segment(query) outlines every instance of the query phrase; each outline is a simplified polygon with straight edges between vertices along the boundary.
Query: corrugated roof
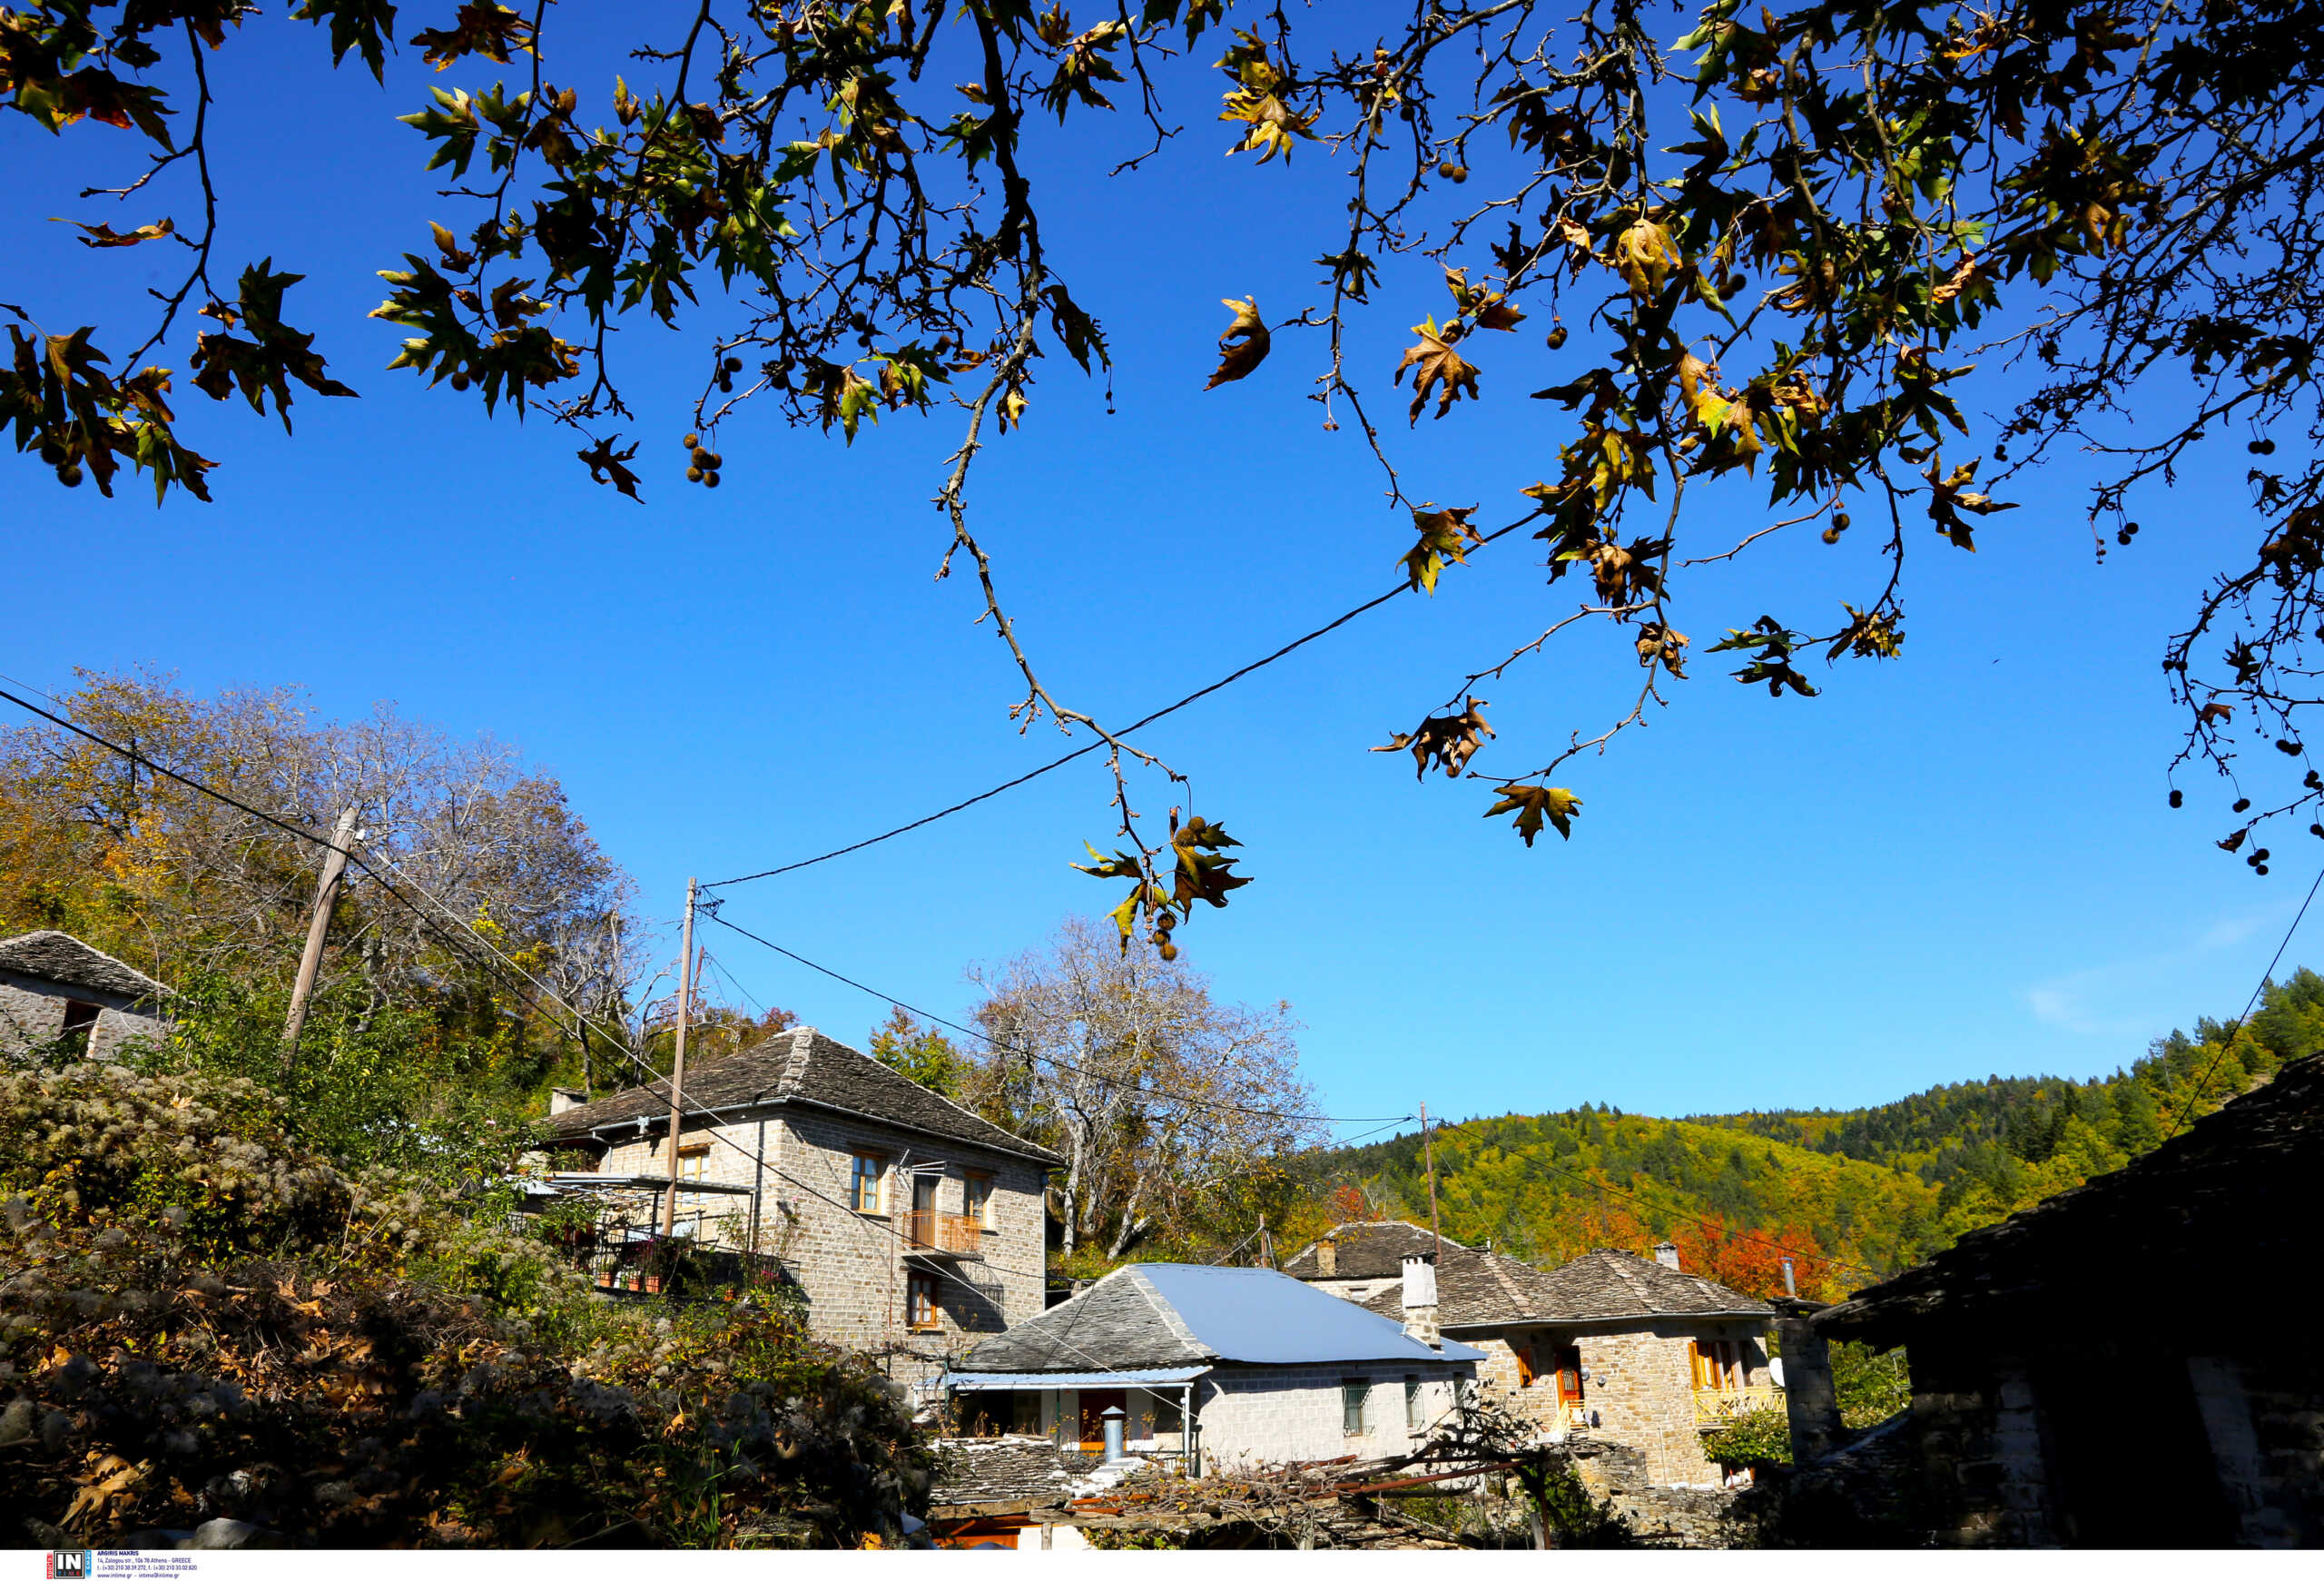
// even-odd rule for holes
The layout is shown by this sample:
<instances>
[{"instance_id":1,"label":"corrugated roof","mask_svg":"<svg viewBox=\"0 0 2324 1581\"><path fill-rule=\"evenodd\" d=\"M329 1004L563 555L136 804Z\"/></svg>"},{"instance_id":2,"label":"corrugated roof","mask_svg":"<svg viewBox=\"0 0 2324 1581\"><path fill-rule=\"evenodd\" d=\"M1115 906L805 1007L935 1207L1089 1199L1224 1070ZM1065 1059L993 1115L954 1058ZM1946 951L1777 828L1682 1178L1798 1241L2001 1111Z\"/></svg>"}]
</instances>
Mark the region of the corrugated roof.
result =
<instances>
[{"instance_id":1,"label":"corrugated roof","mask_svg":"<svg viewBox=\"0 0 2324 1581\"><path fill-rule=\"evenodd\" d=\"M1337 1227L1284 1262L1283 1271L1299 1280L1365 1279L1399 1276L1404 1256L1432 1254L1436 1240L1430 1229L1403 1220L1354 1221ZM1325 1240L1335 1248L1333 1271L1324 1272L1317 1248ZM1447 1238L1443 1244L1449 1250L1462 1244Z\"/></svg>"},{"instance_id":2,"label":"corrugated roof","mask_svg":"<svg viewBox=\"0 0 2324 1581\"><path fill-rule=\"evenodd\" d=\"M0 969L63 985L85 987L135 1000L157 999L169 993L163 984L66 933L55 930L40 930L0 941Z\"/></svg>"},{"instance_id":3,"label":"corrugated roof","mask_svg":"<svg viewBox=\"0 0 2324 1581\"><path fill-rule=\"evenodd\" d=\"M1275 1270L1177 1264L1136 1264L1116 1270L1070 1299L979 1344L962 1361L961 1371L1034 1373L1181 1367L1207 1360L1266 1365L1380 1360L1479 1360L1482 1353L1451 1342L1439 1351L1404 1333L1401 1324Z\"/></svg>"},{"instance_id":4,"label":"corrugated roof","mask_svg":"<svg viewBox=\"0 0 2324 1581\"><path fill-rule=\"evenodd\" d=\"M749 1050L688 1072L684 1093L691 1123L694 1108L737 1113L791 1104L826 1108L1058 1167L1065 1161L1051 1151L1014 1135L878 1062L805 1025L779 1033ZM622 1091L549 1117L547 1134L553 1141L586 1140L594 1129L639 1121L666 1121L671 1100L665 1081Z\"/></svg>"},{"instance_id":5,"label":"corrugated roof","mask_svg":"<svg viewBox=\"0 0 2324 1581\"><path fill-rule=\"evenodd\" d=\"M1040 1380L1043 1388L1083 1388L1153 1387L1185 1384L1207 1374L1212 1369L1206 1364L1176 1368L1139 1369L1074 1373L1044 1373ZM1023 1375L1018 1372L948 1372L941 1380L946 1387L958 1390L1014 1389L1023 1386Z\"/></svg>"}]
</instances>

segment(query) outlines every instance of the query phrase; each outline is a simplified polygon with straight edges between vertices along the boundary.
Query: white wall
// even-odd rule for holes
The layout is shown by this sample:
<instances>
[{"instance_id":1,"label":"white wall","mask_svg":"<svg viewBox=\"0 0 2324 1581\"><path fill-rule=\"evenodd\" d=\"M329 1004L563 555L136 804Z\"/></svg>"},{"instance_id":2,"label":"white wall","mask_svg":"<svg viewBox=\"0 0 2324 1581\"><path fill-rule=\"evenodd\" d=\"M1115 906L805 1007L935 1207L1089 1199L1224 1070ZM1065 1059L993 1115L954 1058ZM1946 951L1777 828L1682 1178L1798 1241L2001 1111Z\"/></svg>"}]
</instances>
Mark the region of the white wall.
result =
<instances>
[{"instance_id":1,"label":"white wall","mask_svg":"<svg viewBox=\"0 0 2324 1581\"><path fill-rule=\"evenodd\" d=\"M1307 1367L1220 1368L1205 1378L1197 1407L1198 1438L1206 1468L1242 1463L1323 1460L1351 1454L1368 1458L1404 1453L1416 1447L1433 1424L1454 1409L1458 1378L1470 1372L1469 1364L1439 1362L1405 1364L1368 1362ZM1344 1431L1342 1380L1359 1378L1370 1383L1365 1433L1353 1437ZM1422 1428L1407 1429L1403 1382L1408 1376L1421 1378Z\"/></svg>"}]
</instances>

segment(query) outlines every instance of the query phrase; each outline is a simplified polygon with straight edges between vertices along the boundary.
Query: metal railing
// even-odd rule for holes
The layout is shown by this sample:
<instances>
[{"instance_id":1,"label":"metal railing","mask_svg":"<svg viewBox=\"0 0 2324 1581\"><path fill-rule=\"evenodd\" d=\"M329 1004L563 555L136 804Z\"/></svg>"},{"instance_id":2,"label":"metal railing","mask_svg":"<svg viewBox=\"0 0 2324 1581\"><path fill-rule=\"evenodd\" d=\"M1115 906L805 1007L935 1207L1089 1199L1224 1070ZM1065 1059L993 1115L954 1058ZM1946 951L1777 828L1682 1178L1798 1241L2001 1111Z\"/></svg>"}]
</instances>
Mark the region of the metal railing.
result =
<instances>
[{"instance_id":1,"label":"metal railing","mask_svg":"<svg viewBox=\"0 0 2324 1581\"><path fill-rule=\"evenodd\" d=\"M1723 1426L1749 1412L1767 1409L1780 1410L1785 1408L1784 1390L1775 1387L1763 1385L1728 1389L1698 1388L1693 1395L1695 1421L1698 1428Z\"/></svg>"},{"instance_id":2,"label":"metal railing","mask_svg":"<svg viewBox=\"0 0 2324 1581\"><path fill-rule=\"evenodd\" d=\"M907 1251L956 1256L982 1257L983 1228L980 1219L970 1215L921 1209L904 1213L902 1230Z\"/></svg>"}]
</instances>

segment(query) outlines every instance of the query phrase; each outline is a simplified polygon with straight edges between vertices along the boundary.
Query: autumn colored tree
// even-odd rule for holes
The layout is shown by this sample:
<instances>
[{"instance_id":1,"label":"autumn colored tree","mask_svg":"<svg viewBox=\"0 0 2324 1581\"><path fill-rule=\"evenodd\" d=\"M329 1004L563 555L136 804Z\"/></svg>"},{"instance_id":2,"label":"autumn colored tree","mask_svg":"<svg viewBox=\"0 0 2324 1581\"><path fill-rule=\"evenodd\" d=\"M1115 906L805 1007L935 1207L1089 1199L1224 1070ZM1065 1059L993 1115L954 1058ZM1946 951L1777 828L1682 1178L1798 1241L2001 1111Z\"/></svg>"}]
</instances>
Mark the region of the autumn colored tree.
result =
<instances>
[{"instance_id":1,"label":"autumn colored tree","mask_svg":"<svg viewBox=\"0 0 2324 1581\"><path fill-rule=\"evenodd\" d=\"M1411 513L1407 586L1433 597L1483 574L1540 578L1538 617L1444 680L1442 707L1393 719L1389 747L1482 788L1523 841L1571 834L1586 801L1569 766L1668 705L1708 657L1788 707L1817 695L1822 666L1901 657L1910 545L1973 551L2028 469L2083 456L2093 554L2140 544L2139 516L2205 442L2240 432L2252 505L2225 562L2189 564L2190 614L2159 656L2191 763L2228 776L2221 847L2266 873L2265 819L2324 832L2324 782L2301 741L2324 570L2324 468L2316 461L2319 199L2309 174L2324 147L2324 13L2313 0L1918 0L1900 6L1442 0L1377 13L1160 0L1081 16L1020 0L704 0L615 65L571 57L547 8L307 0L269 24L239 0L37 1L0 15L0 93L89 178L82 241L172 261L166 285L107 325L47 325L21 305L0 387L0 420L62 484L111 489L124 469L207 499L217 463L188 443L184 390L289 422L292 403L353 395L291 307L298 240L229 231L232 172L212 156L210 127L251 107L214 97L202 62L258 25L312 26L318 53L384 80L399 44L446 75L389 128L447 181L439 212L417 215L377 316L408 332L392 368L497 409L542 410L576 432L579 464L625 495L664 469L714 489L728 475L717 435L753 402L855 443L892 413L952 411L962 428L936 491L946 522L931 555L966 570L1022 682L1010 713L1091 734L1114 769L1119 847L1088 866L1118 888L1120 936L1154 944L1242 882L1216 819L1141 833L1131 793L1170 766L1052 688L1020 638L968 508L979 453L1033 414L1035 365L1110 371L1103 283L1065 278L1043 221L1084 194L1036 183L1038 143L1118 135L1125 171L1161 155L1187 104L1258 182L1334 183L1344 228L1252 239L1316 261L1316 292L1286 313L1226 281L1213 400L1245 400L1252 371L1286 354L1312 368L1318 419L1376 466L1390 507ZM1539 481L1496 503L1411 498L1419 430L1528 387L1541 414ZM1477 688L1591 633L1636 687L1610 717L1490 726ZM1794 572L1770 608L1734 608L1690 635L1675 624L1688 573L1797 533L1819 533L1852 589ZM615 330L694 322L699 393L684 413L632 410ZM1358 366L1349 330L1367 311L1419 321L1393 365Z\"/></svg>"}]
</instances>

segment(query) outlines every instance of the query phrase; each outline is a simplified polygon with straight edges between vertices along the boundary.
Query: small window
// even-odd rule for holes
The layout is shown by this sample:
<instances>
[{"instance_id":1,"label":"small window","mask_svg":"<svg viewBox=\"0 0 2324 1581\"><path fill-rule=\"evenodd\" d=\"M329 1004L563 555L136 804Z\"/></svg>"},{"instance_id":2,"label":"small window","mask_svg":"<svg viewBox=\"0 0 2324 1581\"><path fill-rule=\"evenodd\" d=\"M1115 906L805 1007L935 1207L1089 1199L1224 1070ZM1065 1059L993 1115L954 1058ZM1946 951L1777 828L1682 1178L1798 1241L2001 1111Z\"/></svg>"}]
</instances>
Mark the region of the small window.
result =
<instances>
[{"instance_id":1,"label":"small window","mask_svg":"<svg viewBox=\"0 0 2324 1581\"><path fill-rule=\"evenodd\" d=\"M1532 1344L1530 1340L1520 1340L1512 1343L1512 1352L1516 1364L1520 1387L1530 1387L1537 1381L1538 1373Z\"/></svg>"},{"instance_id":2,"label":"small window","mask_svg":"<svg viewBox=\"0 0 2324 1581\"><path fill-rule=\"evenodd\" d=\"M1343 1400L1344 1433L1349 1436L1363 1436L1368 1432L1367 1409L1370 1387L1366 1379L1343 1379Z\"/></svg>"},{"instance_id":3,"label":"small window","mask_svg":"<svg viewBox=\"0 0 2324 1581\"><path fill-rule=\"evenodd\" d=\"M1408 1375L1404 1379L1404 1398L1406 1427L1409 1431L1418 1432L1425 1427L1425 1415L1423 1404L1421 1380L1415 1376Z\"/></svg>"},{"instance_id":4,"label":"small window","mask_svg":"<svg viewBox=\"0 0 2324 1581\"><path fill-rule=\"evenodd\" d=\"M1740 1346L1730 1340L1703 1340L1689 1343L1689 1351L1696 1388L1718 1391L1730 1391L1742 1388L1744 1368Z\"/></svg>"},{"instance_id":5,"label":"small window","mask_svg":"<svg viewBox=\"0 0 2324 1581\"><path fill-rule=\"evenodd\" d=\"M940 1326L936 1298L934 1275L915 1272L909 1277L909 1326L915 1330L933 1329Z\"/></svg>"},{"instance_id":6,"label":"small window","mask_svg":"<svg viewBox=\"0 0 2324 1581\"><path fill-rule=\"evenodd\" d=\"M878 1213L883 1211L883 1186L886 1168L884 1155L865 1152L853 1155L851 1181L851 1205L857 1212Z\"/></svg>"},{"instance_id":7,"label":"small window","mask_svg":"<svg viewBox=\"0 0 2324 1581\"><path fill-rule=\"evenodd\" d=\"M101 1006L85 1002L67 1001L64 1009L61 1037L67 1049L74 1052L85 1052L101 1014Z\"/></svg>"},{"instance_id":8,"label":"small window","mask_svg":"<svg viewBox=\"0 0 2324 1581\"><path fill-rule=\"evenodd\" d=\"M993 1182L990 1175L971 1172L965 1176L963 1214L983 1229L992 1229L991 1214Z\"/></svg>"},{"instance_id":9,"label":"small window","mask_svg":"<svg viewBox=\"0 0 2324 1581\"><path fill-rule=\"evenodd\" d=\"M681 1147L679 1153L679 1166L678 1174L681 1181L699 1182L704 1180L710 1146L706 1143Z\"/></svg>"}]
</instances>

